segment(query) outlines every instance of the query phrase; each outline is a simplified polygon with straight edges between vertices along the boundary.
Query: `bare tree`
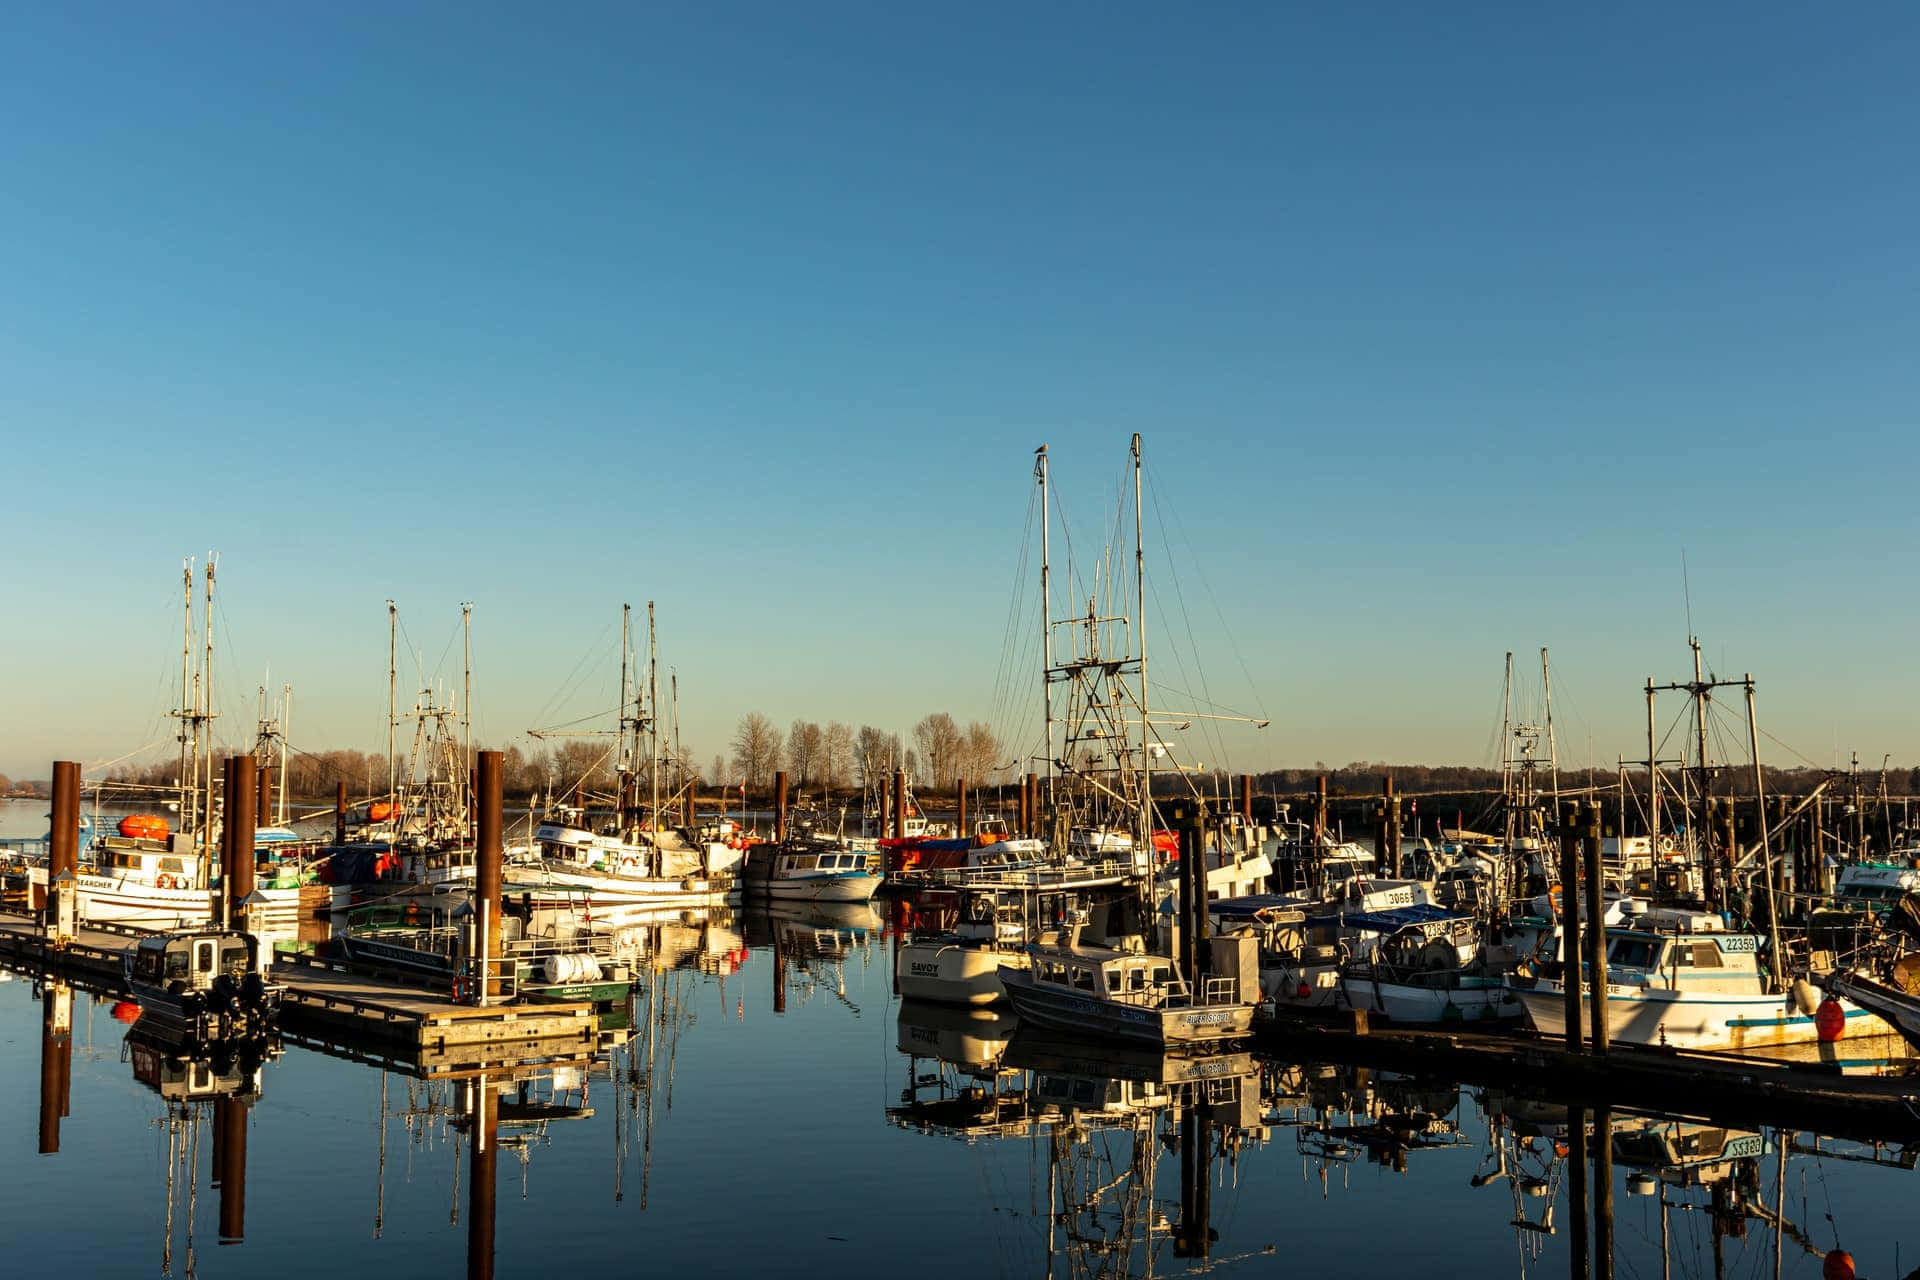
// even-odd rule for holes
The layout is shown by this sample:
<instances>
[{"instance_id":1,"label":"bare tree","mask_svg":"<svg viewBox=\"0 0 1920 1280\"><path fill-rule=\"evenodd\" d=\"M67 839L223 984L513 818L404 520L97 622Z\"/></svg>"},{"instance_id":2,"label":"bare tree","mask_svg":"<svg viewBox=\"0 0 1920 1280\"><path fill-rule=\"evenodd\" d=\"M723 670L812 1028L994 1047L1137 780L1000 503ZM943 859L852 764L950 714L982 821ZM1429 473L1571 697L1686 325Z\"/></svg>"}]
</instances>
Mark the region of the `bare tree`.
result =
<instances>
[{"instance_id":1,"label":"bare tree","mask_svg":"<svg viewBox=\"0 0 1920 1280\"><path fill-rule=\"evenodd\" d=\"M821 747L821 768L823 785L830 791L844 782L847 768L853 759L854 747L854 732L847 724L835 721L828 724L824 730Z\"/></svg>"},{"instance_id":2,"label":"bare tree","mask_svg":"<svg viewBox=\"0 0 1920 1280\"><path fill-rule=\"evenodd\" d=\"M705 780L709 786L716 788L724 786L727 780L726 763L724 757L720 755L716 755L711 763L708 775Z\"/></svg>"},{"instance_id":3,"label":"bare tree","mask_svg":"<svg viewBox=\"0 0 1920 1280\"><path fill-rule=\"evenodd\" d=\"M988 723L975 721L969 724L964 734L957 769L966 776L984 784L993 780L1001 764L1001 745Z\"/></svg>"},{"instance_id":4,"label":"bare tree","mask_svg":"<svg viewBox=\"0 0 1920 1280\"><path fill-rule=\"evenodd\" d=\"M949 713L941 712L928 715L915 726L913 734L918 751L918 760L927 768L926 783L931 787L937 787L950 781L963 736Z\"/></svg>"},{"instance_id":5,"label":"bare tree","mask_svg":"<svg viewBox=\"0 0 1920 1280\"><path fill-rule=\"evenodd\" d=\"M738 724L732 741L733 763L749 786L764 787L781 754L782 738L779 730L763 713L753 712L743 717Z\"/></svg>"},{"instance_id":6,"label":"bare tree","mask_svg":"<svg viewBox=\"0 0 1920 1280\"><path fill-rule=\"evenodd\" d=\"M862 787L869 787L882 780L892 767L893 757L889 750L889 735L871 725L863 725L858 732L855 742L854 761Z\"/></svg>"},{"instance_id":7,"label":"bare tree","mask_svg":"<svg viewBox=\"0 0 1920 1280\"><path fill-rule=\"evenodd\" d=\"M794 773L800 785L805 785L813 780L815 770L820 766L824 735L819 723L797 719L792 723L787 737L786 754L788 768Z\"/></svg>"}]
</instances>

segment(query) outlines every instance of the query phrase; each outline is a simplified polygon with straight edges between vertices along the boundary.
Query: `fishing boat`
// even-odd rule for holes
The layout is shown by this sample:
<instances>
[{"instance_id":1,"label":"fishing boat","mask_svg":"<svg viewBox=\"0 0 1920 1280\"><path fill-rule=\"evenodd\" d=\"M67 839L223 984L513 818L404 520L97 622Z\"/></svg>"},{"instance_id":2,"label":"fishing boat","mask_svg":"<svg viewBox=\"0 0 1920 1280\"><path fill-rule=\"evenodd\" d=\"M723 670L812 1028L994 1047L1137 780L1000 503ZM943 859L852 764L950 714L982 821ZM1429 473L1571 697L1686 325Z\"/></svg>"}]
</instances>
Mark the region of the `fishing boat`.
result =
<instances>
[{"instance_id":1,"label":"fishing boat","mask_svg":"<svg viewBox=\"0 0 1920 1280\"><path fill-rule=\"evenodd\" d=\"M142 1012L142 1019L167 1030L205 1040L223 1039L263 1033L273 1025L285 988L269 979L259 939L238 930L205 928L177 930L140 939L122 954L126 982Z\"/></svg>"},{"instance_id":2,"label":"fishing boat","mask_svg":"<svg viewBox=\"0 0 1920 1280\"><path fill-rule=\"evenodd\" d=\"M871 900L883 878L878 854L846 852L798 852L780 851L763 860L749 859L745 881L747 893L777 899L822 902L862 903Z\"/></svg>"},{"instance_id":3,"label":"fishing boat","mask_svg":"<svg viewBox=\"0 0 1920 1280\"><path fill-rule=\"evenodd\" d=\"M1254 945L1250 936L1212 938L1211 973L1191 988L1172 957L1108 948L1064 944L1030 946L1027 967L1002 966L998 973L1008 998L1023 1021L1063 1030L1161 1046L1201 1043L1238 1038L1249 1033L1259 994Z\"/></svg>"},{"instance_id":4,"label":"fishing boat","mask_svg":"<svg viewBox=\"0 0 1920 1280\"><path fill-rule=\"evenodd\" d=\"M1779 991L1758 963L1764 941L1761 935L1727 931L1718 915L1659 908L1639 927L1607 930L1605 1008L1612 1042L1689 1049L1734 1049L1796 1044L1886 1032L1882 1019L1847 999L1838 1000L1838 1035L1823 1031L1815 1014L1820 1002L1817 990L1802 980ZM1565 975L1508 982L1536 1033L1553 1038L1565 1035Z\"/></svg>"},{"instance_id":5,"label":"fishing boat","mask_svg":"<svg viewBox=\"0 0 1920 1280\"><path fill-rule=\"evenodd\" d=\"M1428 1025L1522 1017L1525 1008L1506 987L1503 974L1487 971L1479 945L1477 920L1469 914L1436 915L1410 920L1379 937L1367 959L1344 963L1337 972L1341 999L1351 1009L1377 1012L1400 1025Z\"/></svg>"},{"instance_id":6,"label":"fishing boat","mask_svg":"<svg viewBox=\"0 0 1920 1280\"><path fill-rule=\"evenodd\" d=\"M881 854L848 849L837 835L826 832L805 816L791 829L785 842L752 845L747 851L740 868L741 885L748 896L793 901L845 903L869 902L883 880Z\"/></svg>"},{"instance_id":7,"label":"fishing boat","mask_svg":"<svg viewBox=\"0 0 1920 1280\"><path fill-rule=\"evenodd\" d=\"M1026 903L1017 895L976 892L964 895L960 919L950 932L912 939L901 945L896 961L896 981L902 998L946 1004L989 1005L1005 998L999 969L1027 967L1028 915Z\"/></svg>"}]
</instances>

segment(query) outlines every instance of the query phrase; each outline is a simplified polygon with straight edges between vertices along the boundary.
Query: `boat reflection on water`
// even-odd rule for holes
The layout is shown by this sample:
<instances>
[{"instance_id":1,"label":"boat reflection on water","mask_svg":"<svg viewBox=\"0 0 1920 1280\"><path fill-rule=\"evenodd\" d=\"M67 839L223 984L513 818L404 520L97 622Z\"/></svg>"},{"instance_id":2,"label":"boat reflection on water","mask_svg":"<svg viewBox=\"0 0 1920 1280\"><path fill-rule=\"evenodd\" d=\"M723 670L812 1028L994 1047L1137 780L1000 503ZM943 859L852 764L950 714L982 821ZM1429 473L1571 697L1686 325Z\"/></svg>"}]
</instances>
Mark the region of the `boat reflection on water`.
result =
<instances>
[{"instance_id":1,"label":"boat reflection on water","mask_svg":"<svg viewBox=\"0 0 1920 1280\"><path fill-rule=\"evenodd\" d=\"M164 1100L167 1139L165 1235L162 1250L162 1273L170 1273L177 1225L183 1235L186 1274L195 1273L199 1154L203 1121L211 1121L211 1186L218 1191L218 1244L237 1245L244 1241L249 1125L252 1108L261 1096L265 1064L281 1056L279 1038L269 1032L242 1042L223 1040L211 1044L179 1033L178 1029L143 1016L129 1029L122 1048L134 1080Z\"/></svg>"},{"instance_id":2,"label":"boat reflection on water","mask_svg":"<svg viewBox=\"0 0 1920 1280\"><path fill-rule=\"evenodd\" d=\"M1207 1259L1218 1236L1208 1220L1215 1159L1235 1160L1246 1140L1266 1138L1258 1065L1248 1052L1170 1053L1139 1046L1094 1045L1015 1024L1008 1012L905 1002L897 1024L897 1043L911 1070L899 1104L886 1109L890 1124L972 1143L1016 1137L1044 1138L1047 1150L1047 1271L1062 1257L1075 1274L1128 1275L1137 1255L1150 1275L1158 1253L1170 1245L1174 1257ZM1159 1187L1158 1162L1163 1147L1181 1154L1177 1194L1168 1198Z\"/></svg>"},{"instance_id":3,"label":"boat reflection on water","mask_svg":"<svg viewBox=\"0 0 1920 1280\"><path fill-rule=\"evenodd\" d=\"M748 948L769 948L773 962L773 1012L785 1013L790 993L798 995L803 1003L821 995L834 1000L858 1016L861 1006L848 995L846 977L849 966L869 967L877 956L876 946L886 929L885 919L871 903L797 901L756 904L740 917Z\"/></svg>"}]
</instances>

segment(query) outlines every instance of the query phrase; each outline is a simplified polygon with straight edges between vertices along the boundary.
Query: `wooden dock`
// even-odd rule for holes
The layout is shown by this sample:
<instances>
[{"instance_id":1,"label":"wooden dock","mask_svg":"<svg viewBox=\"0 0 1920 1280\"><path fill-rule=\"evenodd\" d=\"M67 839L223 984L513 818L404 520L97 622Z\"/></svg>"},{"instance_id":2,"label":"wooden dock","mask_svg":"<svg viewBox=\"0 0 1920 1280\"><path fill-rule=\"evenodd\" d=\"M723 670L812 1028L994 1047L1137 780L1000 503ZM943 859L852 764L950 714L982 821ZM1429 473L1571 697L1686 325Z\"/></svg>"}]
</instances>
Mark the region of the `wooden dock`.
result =
<instances>
[{"instance_id":1,"label":"wooden dock","mask_svg":"<svg viewBox=\"0 0 1920 1280\"><path fill-rule=\"evenodd\" d=\"M279 1023L290 1040L323 1049L340 1048L352 1055L430 1076L476 1073L591 1057L598 1041L598 1016L590 1003L495 1004L483 1007L454 1003L448 998L419 987L354 974L302 955L276 964L273 976L288 987Z\"/></svg>"},{"instance_id":2,"label":"wooden dock","mask_svg":"<svg viewBox=\"0 0 1920 1280\"><path fill-rule=\"evenodd\" d=\"M557 1003L475 1006L455 1003L445 994L410 985L360 976L303 954L276 961L272 976L287 988L279 1019L282 1035L291 1042L412 1074L437 1077L509 1071L590 1058L598 1044L599 1018L590 1003ZM80 926L66 948L52 948L33 917L0 914L0 966L31 975L60 977L108 995L124 991L122 954L145 930Z\"/></svg>"}]
</instances>

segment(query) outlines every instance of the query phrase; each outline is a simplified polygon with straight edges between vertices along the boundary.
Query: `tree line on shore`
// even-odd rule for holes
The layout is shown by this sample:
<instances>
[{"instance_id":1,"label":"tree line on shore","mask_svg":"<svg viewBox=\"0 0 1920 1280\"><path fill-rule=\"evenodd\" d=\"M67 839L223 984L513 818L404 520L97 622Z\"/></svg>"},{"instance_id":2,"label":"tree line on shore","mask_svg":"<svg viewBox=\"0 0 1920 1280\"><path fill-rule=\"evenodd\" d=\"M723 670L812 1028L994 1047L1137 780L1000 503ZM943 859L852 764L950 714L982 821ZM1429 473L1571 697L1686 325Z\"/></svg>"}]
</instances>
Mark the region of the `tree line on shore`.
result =
<instances>
[{"instance_id":1,"label":"tree line on shore","mask_svg":"<svg viewBox=\"0 0 1920 1280\"><path fill-rule=\"evenodd\" d=\"M776 770L785 770L794 791L828 795L880 786L903 769L917 792L929 796L950 794L959 778L974 788L1012 785L1031 763L1007 759L1007 749L982 721L962 726L945 712L919 720L907 738L875 727L797 720L784 732L757 711L741 717L728 748L703 769L671 756L663 760L661 787L671 793L686 787L746 789L755 798L770 796ZM1400 795L1498 793L1502 771L1481 766L1400 764L1360 760L1340 766L1315 765L1268 770L1253 775L1255 793L1264 797L1311 794L1322 775L1334 796L1378 795L1388 775ZM504 793L522 802L549 791L562 795L578 786L597 794L614 788L618 751L613 739L583 739L525 749L513 743L502 748ZM389 766L385 753L337 749L289 752L286 785L291 796L307 800L331 799L340 780L356 798L386 794ZM1767 765L1762 771L1769 794L1805 795L1823 780L1837 778L1829 793L1849 795L1857 780L1845 771ZM107 783L161 789L177 786L177 758L140 765L118 765L106 776ZM1751 767L1729 765L1718 768L1711 787L1716 795L1751 794ZM1893 795L1920 795L1919 765L1885 771L1884 790ZM0 796L45 797L47 780L16 780L0 775ZM1238 775L1217 771L1198 779L1202 792L1226 796ZM1585 788L1589 771L1564 768L1559 775L1562 792ZM1883 790L1882 770L1861 770L1856 783L1864 795ZM1617 770L1592 774L1594 786L1606 789L1617 781ZM1628 786L1645 790L1645 770L1627 769ZM643 758L635 765L645 788L651 761ZM1177 784L1167 778L1155 791L1167 795ZM1546 789L1550 775L1541 769L1536 786Z\"/></svg>"}]
</instances>

